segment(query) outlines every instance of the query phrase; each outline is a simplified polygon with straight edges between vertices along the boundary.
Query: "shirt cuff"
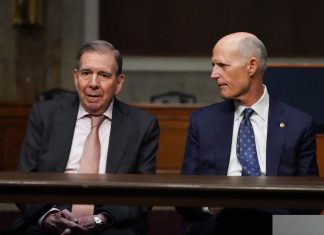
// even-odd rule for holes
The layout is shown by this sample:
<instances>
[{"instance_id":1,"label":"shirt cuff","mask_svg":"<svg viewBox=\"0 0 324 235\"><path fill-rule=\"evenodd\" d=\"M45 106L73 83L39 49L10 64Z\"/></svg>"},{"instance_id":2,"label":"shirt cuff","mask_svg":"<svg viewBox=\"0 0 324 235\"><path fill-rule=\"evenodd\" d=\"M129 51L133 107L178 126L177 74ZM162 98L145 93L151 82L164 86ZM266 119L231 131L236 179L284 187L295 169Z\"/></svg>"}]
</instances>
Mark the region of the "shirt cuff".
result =
<instances>
[{"instance_id":1,"label":"shirt cuff","mask_svg":"<svg viewBox=\"0 0 324 235\"><path fill-rule=\"evenodd\" d=\"M38 225L41 226L44 219L48 214L52 212L56 212L60 211L60 210L56 208L52 208L42 216L38 221Z\"/></svg>"}]
</instances>

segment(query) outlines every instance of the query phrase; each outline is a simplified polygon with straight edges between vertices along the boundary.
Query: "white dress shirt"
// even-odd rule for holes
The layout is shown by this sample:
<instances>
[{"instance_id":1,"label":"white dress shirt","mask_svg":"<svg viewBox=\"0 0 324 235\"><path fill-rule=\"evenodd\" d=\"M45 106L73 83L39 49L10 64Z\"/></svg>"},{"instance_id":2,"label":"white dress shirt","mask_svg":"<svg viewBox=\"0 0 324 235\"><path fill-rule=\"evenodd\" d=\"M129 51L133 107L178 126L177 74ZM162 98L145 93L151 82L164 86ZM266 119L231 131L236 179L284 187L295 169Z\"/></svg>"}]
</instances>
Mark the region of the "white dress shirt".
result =
<instances>
[{"instance_id":1,"label":"white dress shirt","mask_svg":"<svg viewBox=\"0 0 324 235\"><path fill-rule=\"evenodd\" d=\"M91 130L91 118L87 117L88 114L80 103L79 107L75 129L69 157L65 171L65 173L77 173L79 169L84 144L87 137ZM107 117L99 127L99 137L101 149L100 156L99 170L99 174L104 174L106 171L106 167L110 136L112 115L113 107L113 100L107 110L102 114Z\"/></svg>"},{"instance_id":2,"label":"white dress shirt","mask_svg":"<svg viewBox=\"0 0 324 235\"><path fill-rule=\"evenodd\" d=\"M268 124L269 102L269 95L267 89L264 84L264 92L260 99L254 104L250 107L255 111L250 118L252 125L255 137L257 154L261 172L261 176L266 174L266 152L267 132ZM237 157L236 149L238 132L240 123L243 118L243 112L246 107L241 105L237 102L235 102L234 124L233 128L232 143L231 149L230 160L227 175L230 176L242 176L242 167Z\"/></svg>"}]
</instances>

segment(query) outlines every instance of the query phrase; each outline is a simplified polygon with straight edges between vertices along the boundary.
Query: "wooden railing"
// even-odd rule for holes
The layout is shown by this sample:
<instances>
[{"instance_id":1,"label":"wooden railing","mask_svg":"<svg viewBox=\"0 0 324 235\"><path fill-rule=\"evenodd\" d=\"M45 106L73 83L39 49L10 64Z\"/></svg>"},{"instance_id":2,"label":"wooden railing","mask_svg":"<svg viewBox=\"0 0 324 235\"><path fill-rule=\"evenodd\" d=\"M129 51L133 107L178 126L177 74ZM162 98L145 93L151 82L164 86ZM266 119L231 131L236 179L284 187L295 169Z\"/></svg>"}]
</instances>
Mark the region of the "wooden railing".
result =
<instances>
[{"instance_id":1,"label":"wooden railing","mask_svg":"<svg viewBox=\"0 0 324 235\"><path fill-rule=\"evenodd\" d=\"M0 172L0 202L41 203L88 203L118 205L169 206L208 206L248 208L324 208L324 178L314 177L238 177L216 176L151 175L147 178L147 175L87 174L43 173Z\"/></svg>"}]
</instances>

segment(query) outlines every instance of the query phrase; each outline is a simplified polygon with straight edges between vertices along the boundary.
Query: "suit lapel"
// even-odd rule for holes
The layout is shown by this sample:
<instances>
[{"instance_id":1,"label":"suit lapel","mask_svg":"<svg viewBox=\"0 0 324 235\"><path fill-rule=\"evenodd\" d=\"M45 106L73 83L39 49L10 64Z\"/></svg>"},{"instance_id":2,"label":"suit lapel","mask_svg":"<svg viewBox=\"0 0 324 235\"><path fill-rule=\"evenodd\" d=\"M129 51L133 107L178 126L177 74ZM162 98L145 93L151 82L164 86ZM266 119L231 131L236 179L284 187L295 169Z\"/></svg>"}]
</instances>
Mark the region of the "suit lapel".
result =
<instances>
[{"instance_id":1,"label":"suit lapel","mask_svg":"<svg viewBox=\"0 0 324 235\"><path fill-rule=\"evenodd\" d=\"M64 172L69 156L71 148L73 137L77 116L79 104L77 97L71 104L71 102L60 105L56 120L56 124L54 133L56 133L55 140L56 140L55 144L55 148L56 153L55 162L56 171L60 172Z\"/></svg>"},{"instance_id":2,"label":"suit lapel","mask_svg":"<svg viewBox=\"0 0 324 235\"><path fill-rule=\"evenodd\" d=\"M267 140L266 159L266 176L276 176L278 173L278 168L280 160L282 154L283 146L286 136L286 132L288 123L288 119L284 113L284 110L278 101L270 97L269 109L268 128Z\"/></svg>"},{"instance_id":3,"label":"suit lapel","mask_svg":"<svg viewBox=\"0 0 324 235\"><path fill-rule=\"evenodd\" d=\"M123 159L124 155L124 151L125 151L129 136L131 126L131 122L128 116L129 112L128 107L119 102L116 98L114 104L111 129L109 147L108 152L106 172L113 173L117 173L119 166Z\"/></svg>"},{"instance_id":4,"label":"suit lapel","mask_svg":"<svg viewBox=\"0 0 324 235\"><path fill-rule=\"evenodd\" d=\"M225 101L222 106L220 112L215 114L215 126L216 134L215 141L218 141L215 144L216 147L215 152L217 158L218 161L216 165L220 167L217 173L226 175L228 170L230 156L232 143L233 126L234 116L234 105L233 101Z\"/></svg>"}]
</instances>

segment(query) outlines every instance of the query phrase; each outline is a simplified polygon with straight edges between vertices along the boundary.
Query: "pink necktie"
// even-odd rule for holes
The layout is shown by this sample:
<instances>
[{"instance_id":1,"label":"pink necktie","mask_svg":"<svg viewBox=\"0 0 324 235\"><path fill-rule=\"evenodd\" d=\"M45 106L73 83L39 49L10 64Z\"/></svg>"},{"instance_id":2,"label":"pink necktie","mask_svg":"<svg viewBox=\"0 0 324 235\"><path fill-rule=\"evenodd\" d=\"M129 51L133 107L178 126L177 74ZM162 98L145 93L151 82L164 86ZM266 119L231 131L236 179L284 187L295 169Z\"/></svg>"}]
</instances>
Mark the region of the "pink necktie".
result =
<instances>
[{"instance_id":1,"label":"pink necktie","mask_svg":"<svg viewBox=\"0 0 324 235\"><path fill-rule=\"evenodd\" d=\"M83 152L81 158L79 169L79 173L99 173L100 151L100 144L98 131L101 124L104 120L106 116L91 116L91 130L85 141ZM89 215L93 215L94 205L78 204L74 204L72 207L72 213L78 218Z\"/></svg>"}]
</instances>

